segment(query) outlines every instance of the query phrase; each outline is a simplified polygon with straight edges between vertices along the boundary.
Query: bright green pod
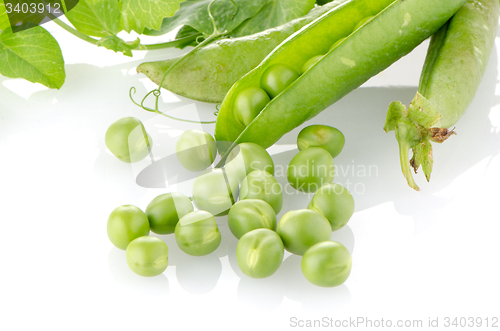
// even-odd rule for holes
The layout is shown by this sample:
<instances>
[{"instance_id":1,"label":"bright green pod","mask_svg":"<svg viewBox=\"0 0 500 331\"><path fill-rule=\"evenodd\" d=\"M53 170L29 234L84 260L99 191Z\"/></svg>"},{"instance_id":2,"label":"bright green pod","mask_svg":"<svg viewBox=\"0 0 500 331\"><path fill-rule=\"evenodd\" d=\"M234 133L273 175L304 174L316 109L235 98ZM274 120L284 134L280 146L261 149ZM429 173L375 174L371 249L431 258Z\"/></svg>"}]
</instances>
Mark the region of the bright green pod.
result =
<instances>
[{"instance_id":1,"label":"bright green pod","mask_svg":"<svg viewBox=\"0 0 500 331\"><path fill-rule=\"evenodd\" d=\"M267 229L257 229L247 233L241 237L237 245L236 254L238 265L241 271L246 275L253 278L265 278L270 276L278 270L283 260L284 252L284 248L283 243L279 235L274 231Z\"/></svg>"},{"instance_id":2,"label":"bright green pod","mask_svg":"<svg viewBox=\"0 0 500 331\"><path fill-rule=\"evenodd\" d=\"M327 241L316 244L307 250L303 256L301 263L301 268L304 275L308 281L315 285L325 287L331 287L338 286L344 283L350 275L352 263L351 255L347 249L340 243L332 241Z\"/></svg>"},{"instance_id":3,"label":"bright green pod","mask_svg":"<svg viewBox=\"0 0 500 331\"><path fill-rule=\"evenodd\" d=\"M156 237L143 236L132 241L128 246L126 250L126 260L128 265L132 271L141 276L148 277L156 276L162 274L166 269L168 265L168 248L165 242Z\"/></svg>"},{"instance_id":4,"label":"bright green pod","mask_svg":"<svg viewBox=\"0 0 500 331\"><path fill-rule=\"evenodd\" d=\"M221 106L216 124L215 137L217 141L238 143L245 142L253 142L267 148L275 143L283 135L316 115L409 52L440 28L465 2L465 0L441 0L438 7L434 0L352 0L332 9L290 37L274 50L255 68L236 82L228 92ZM240 125L233 115L235 98L241 91L249 87L259 87L261 76L271 66L277 64L286 64L298 72L307 60L319 54L326 55L270 102L247 127ZM369 16L373 16L370 22L353 31L358 22ZM347 35L346 39L336 47L329 51L333 43Z\"/></svg>"},{"instance_id":5,"label":"bright green pod","mask_svg":"<svg viewBox=\"0 0 500 331\"><path fill-rule=\"evenodd\" d=\"M493 47L497 29L500 6L498 0L469 0L437 33L432 36L421 76L417 94L407 109L401 102L397 101L390 104L384 129L386 132L394 130L399 145L400 159L402 171L410 187L420 190L412 177L410 165L416 173L421 164L426 180L429 182L433 164L433 156L431 142L442 143L455 133L450 127L454 125L466 111L474 96L480 83L488 62ZM414 154L409 161L409 152L410 148Z\"/></svg>"},{"instance_id":6,"label":"bright green pod","mask_svg":"<svg viewBox=\"0 0 500 331\"><path fill-rule=\"evenodd\" d=\"M162 87L172 92L191 99L207 102L220 103L231 87L237 80L255 67L277 46L291 35L329 10L346 1L347 0L337 0L312 10L305 16L291 21L278 27L247 36L220 40L202 48L177 65L164 80ZM169 60L142 63L137 69L137 73L143 73L155 83L159 84L165 73L179 58L167 59Z\"/></svg>"}]
</instances>

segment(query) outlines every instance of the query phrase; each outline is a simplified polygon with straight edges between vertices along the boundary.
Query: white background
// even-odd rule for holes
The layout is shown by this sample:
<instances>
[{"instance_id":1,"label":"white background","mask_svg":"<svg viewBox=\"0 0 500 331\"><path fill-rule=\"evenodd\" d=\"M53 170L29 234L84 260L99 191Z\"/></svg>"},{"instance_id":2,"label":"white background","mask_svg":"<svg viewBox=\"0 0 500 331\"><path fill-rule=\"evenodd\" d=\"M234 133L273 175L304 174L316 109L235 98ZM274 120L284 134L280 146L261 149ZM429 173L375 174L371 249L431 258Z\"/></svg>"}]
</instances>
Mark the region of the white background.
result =
<instances>
[{"instance_id":1,"label":"white background","mask_svg":"<svg viewBox=\"0 0 500 331\"><path fill-rule=\"evenodd\" d=\"M388 104L395 99L408 104L415 93L428 42L305 124L325 123L339 128L346 136L345 149L334 161L343 172L334 181L350 186L356 201L356 211L348 225L331 236L351 249L353 261L352 273L345 284L337 288L320 288L308 283L300 272L300 257L287 254L279 272L267 279L254 281L241 274L235 262L236 239L229 232L225 218L217 218L223 240L216 252L206 257L191 257L179 250L172 235L162 237L170 247L169 266L162 276L141 279L127 268L124 252L112 246L106 235L106 218L114 208L123 204L134 204L143 209L157 195L174 190L190 195L190 181L163 188L144 187L137 184L135 176L152 162L149 158L133 166L118 161L105 148L104 135L108 126L120 117L133 116L141 118L154 141L153 155L158 159L172 153L176 138L185 130L201 126L174 121L145 111L133 105L128 97L129 87L136 86L138 99L155 86L145 76L136 74L135 67L142 62L166 58L183 53L177 49L137 53L132 59L83 42L52 24L46 24L60 43L65 57L67 77L65 85L58 91L20 80L0 77L0 330L167 330L192 329L257 330L281 330L291 328L291 318L306 320L328 318L336 320L363 317L373 321L422 320L425 328L430 317L443 325L446 317L472 317L487 318L500 317L500 215L500 109L499 60L500 40L498 36L486 73L473 102L456 127L457 134L441 145L434 145L435 164L430 184L420 173L415 178L423 191L417 193L408 187L400 171L397 144L393 134L382 131ZM187 118L213 119L214 105L190 101L163 91L162 109ZM299 128L286 135L270 150L277 166L285 167L296 152L295 141ZM306 207L311 196L294 193L285 196L284 211ZM202 128L213 134L213 124ZM286 178L278 175L279 182L286 185ZM363 166L373 172L358 173ZM156 184L163 182L150 176Z\"/></svg>"}]
</instances>

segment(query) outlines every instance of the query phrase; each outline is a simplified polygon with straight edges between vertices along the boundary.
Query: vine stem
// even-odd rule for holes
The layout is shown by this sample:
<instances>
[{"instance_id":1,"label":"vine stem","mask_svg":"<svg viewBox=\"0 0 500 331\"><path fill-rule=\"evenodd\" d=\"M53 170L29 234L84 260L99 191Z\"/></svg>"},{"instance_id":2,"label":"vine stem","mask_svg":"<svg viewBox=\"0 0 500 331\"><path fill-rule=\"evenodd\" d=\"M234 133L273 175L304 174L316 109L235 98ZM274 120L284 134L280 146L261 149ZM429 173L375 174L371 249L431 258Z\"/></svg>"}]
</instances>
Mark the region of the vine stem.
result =
<instances>
[{"instance_id":1,"label":"vine stem","mask_svg":"<svg viewBox=\"0 0 500 331\"><path fill-rule=\"evenodd\" d=\"M154 50L168 48L176 47L186 43L192 42L197 39L198 35L194 35L186 37L177 39L171 41L162 43L152 44L143 44L139 45L137 49L133 50ZM98 44L99 40L91 37L73 28L62 21L56 17L52 17L53 21L59 26L68 32L81 39L85 41L94 45Z\"/></svg>"}]
</instances>

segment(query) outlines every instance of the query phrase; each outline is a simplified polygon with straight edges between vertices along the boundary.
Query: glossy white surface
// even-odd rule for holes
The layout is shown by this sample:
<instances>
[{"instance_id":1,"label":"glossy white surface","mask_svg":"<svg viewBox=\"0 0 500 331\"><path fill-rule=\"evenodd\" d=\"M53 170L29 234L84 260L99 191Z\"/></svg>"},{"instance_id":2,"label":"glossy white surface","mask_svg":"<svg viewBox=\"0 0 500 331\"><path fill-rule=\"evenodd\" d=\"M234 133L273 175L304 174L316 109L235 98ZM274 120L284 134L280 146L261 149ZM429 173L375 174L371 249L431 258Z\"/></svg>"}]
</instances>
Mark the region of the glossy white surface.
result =
<instances>
[{"instance_id":1,"label":"glossy white surface","mask_svg":"<svg viewBox=\"0 0 500 331\"><path fill-rule=\"evenodd\" d=\"M106 235L106 219L117 205L134 204L144 209L152 198L171 189L190 195L192 180L165 188L150 188L162 181L150 175L142 179L143 188L136 183L136 175L152 162L145 160L132 166L118 161L104 147L104 134L109 124L121 117L134 116L142 120L154 141L153 155L158 159L172 154L176 138L185 130L199 126L170 120L144 111L132 104L128 97L130 86L136 86L138 99L155 86L148 79L135 73L135 67L145 60L158 60L182 52L174 50L139 53L132 59L87 44L48 24L61 44L66 61L67 80L60 92L19 80L0 77L0 223L0 330L148 330L186 330L203 329L240 330L277 330L294 329L292 320L368 318L374 321L422 320L425 330L430 319L438 318L442 329L446 317L477 317L490 320L500 317L500 215L500 87L500 41L498 37L485 76L474 101L456 127L457 134L441 145L434 144L434 170L429 184L420 173L415 178L423 191L417 193L408 187L400 171L396 139L382 130L388 104L395 99L408 104L415 93L426 50L426 43L306 124L326 123L339 128L346 136L345 149L334 161L341 171L335 181L351 187L356 203L356 211L347 227L333 234L332 239L344 243L352 251L353 266L350 278L339 288L324 289L309 284L301 274L299 257L287 253L281 269L269 279L250 280L238 270L235 258L236 239L231 235L224 218L217 218L224 239L216 252L206 257L191 257L179 250L172 235L163 237L170 249L169 266L162 276L142 279L127 268L124 252L113 247ZM164 91L162 108L184 117L211 119L214 108L212 104L195 103ZM277 166L285 167L295 154L297 128L282 138L270 151ZM295 193L288 187L282 214L288 210L307 207L310 196ZM213 134L214 125L205 125L203 129ZM286 178L277 174L279 183L286 184Z\"/></svg>"}]
</instances>

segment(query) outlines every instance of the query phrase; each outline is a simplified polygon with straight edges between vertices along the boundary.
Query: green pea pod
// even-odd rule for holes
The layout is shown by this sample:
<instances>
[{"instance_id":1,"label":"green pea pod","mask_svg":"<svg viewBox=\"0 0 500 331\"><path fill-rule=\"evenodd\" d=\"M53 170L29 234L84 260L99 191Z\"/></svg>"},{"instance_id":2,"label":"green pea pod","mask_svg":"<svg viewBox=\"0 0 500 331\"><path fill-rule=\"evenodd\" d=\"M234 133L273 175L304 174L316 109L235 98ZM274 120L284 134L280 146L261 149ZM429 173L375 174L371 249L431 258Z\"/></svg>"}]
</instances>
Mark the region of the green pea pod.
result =
<instances>
[{"instance_id":1,"label":"green pea pod","mask_svg":"<svg viewBox=\"0 0 500 331\"><path fill-rule=\"evenodd\" d=\"M464 4L466 0L440 0L437 6L435 0L351 0L329 11L290 37L270 53L262 63L234 84L223 101L217 120L215 135L217 141L238 143L245 142L254 142L266 148L278 141L281 136L313 117L409 52L438 29ZM313 57L322 54L326 54L303 74L277 96L270 101L248 126L244 127L234 119L234 102L239 92L249 87L258 87L263 73L272 64L286 64L299 72L306 61ZM368 16L374 16L370 21L353 31L358 22ZM330 49L335 42L346 36L343 41Z\"/></svg>"},{"instance_id":2,"label":"green pea pod","mask_svg":"<svg viewBox=\"0 0 500 331\"><path fill-rule=\"evenodd\" d=\"M259 64L274 48L291 35L326 12L347 0L337 0L312 10L308 15L291 21L278 27L247 36L220 40L205 47L192 54L189 59L178 64L168 75L163 82L162 87L181 96L204 102L220 103L232 85L241 77ZM137 72L144 74L155 83L159 84L164 74L179 58L168 59L168 60L143 63L137 67Z\"/></svg>"},{"instance_id":3,"label":"green pea pod","mask_svg":"<svg viewBox=\"0 0 500 331\"><path fill-rule=\"evenodd\" d=\"M455 124L464 113L472 100L483 76L494 43L500 10L499 0L469 0L437 33L432 36L420 80L418 92L408 108L398 101L392 103L389 108L384 128L386 132L394 130L399 144L400 160L403 173L410 187L419 190L411 174L410 165L416 173L421 164L426 180L429 181L433 163L432 149L431 142L441 143L454 134L454 130L447 130ZM413 150L413 156L409 162L409 149Z\"/></svg>"}]
</instances>

